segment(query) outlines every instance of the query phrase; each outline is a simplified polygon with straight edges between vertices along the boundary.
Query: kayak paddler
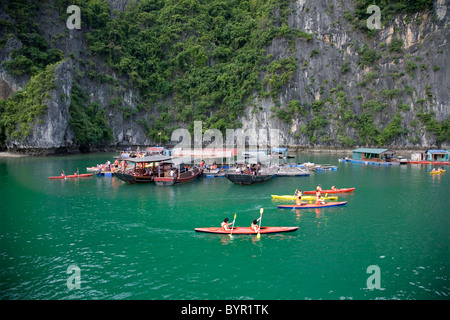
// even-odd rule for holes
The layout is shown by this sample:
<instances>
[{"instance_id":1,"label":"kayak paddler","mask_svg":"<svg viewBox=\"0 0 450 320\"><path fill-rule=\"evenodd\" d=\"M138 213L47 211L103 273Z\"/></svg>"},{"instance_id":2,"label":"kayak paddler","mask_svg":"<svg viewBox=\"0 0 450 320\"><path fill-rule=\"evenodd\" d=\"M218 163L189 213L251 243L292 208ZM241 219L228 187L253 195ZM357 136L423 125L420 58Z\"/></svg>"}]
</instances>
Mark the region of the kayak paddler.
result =
<instances>
[{"instance_id":1,"label":"kayak paddler","mask_svg":"<svg viewBox=\"0 0 450 320\"><path fill-rule=\"evenodd\" d=\"M228 231L232 230L230 228L229 219L227 218L226 217L222 223L221 224L221 228L222 226L223 230ZM231 223L232 227L234 227L234 223L235 222Z\"/></svg>"},{"instance_id":2,"label":"kayak paddler","mask_svg":"<svg viewBox=\"0 0 450 320\"><path fill-rule=\"evenodd\" d=\"M258 222L261 218L261 217L257 219L254 219L251 225L251 229L256 233L258 233L259 229Z\"/></svg>"},{"instance_id":3,"label":"kayak paddler","mask_svg":"<svg viewBox=\"0 0 450 320\"><path fill-rule=\"evenodd\" d=\"M317 205L324 204L325 202L325 201L321 199L321 195L320 191L317 191L316 194L316 199L315 204Z\"/></svg>"},{"instance_id":4,"label":"kayak paddler","mask_svg":"<svg viewBox=\"0 0 450 320\"><path fill-rule=\"evenodd\" d=\"M301 202L302 195L302 191L300 190L298 190L297 193L296 206L300 206L304 204L306 204L306 202L302 201Z\"/></svg>"}]
</instances>

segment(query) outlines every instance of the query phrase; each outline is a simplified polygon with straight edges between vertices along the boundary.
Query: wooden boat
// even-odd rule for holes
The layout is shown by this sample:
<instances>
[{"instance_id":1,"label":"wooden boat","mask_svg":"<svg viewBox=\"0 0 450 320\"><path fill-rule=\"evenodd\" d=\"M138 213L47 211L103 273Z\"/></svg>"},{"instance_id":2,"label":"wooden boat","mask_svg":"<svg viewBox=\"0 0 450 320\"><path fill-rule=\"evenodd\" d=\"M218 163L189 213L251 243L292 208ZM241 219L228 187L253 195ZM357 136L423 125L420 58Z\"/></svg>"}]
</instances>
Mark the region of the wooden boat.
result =
<instances>
[{"instance_id":1,"label":"wooden boat","mask_svg":"<svg viewBox=\"0 0 450 320\"><path fill-rule=\"evenodd\" d=\"M154 177L153 181L158 185L163 186L185 183L186 183L195 179L201 175L203 170L197 167L194 167L187 170L178 174L174 174L174 176Z\"/></svg>"},{"instance_id":2,"label":"wooden boat","mask_svg":"<svg viewBox=\"0 0 450 320\"><path fill-rule=\"evenodd\" d=\"M346 193L351 192L355 190L355 187L351 188L342 188L334 190L322 190L321 193L333 193L331 194L340 193ZM316 191L304 191L303 194L316 194Z\"/></svg>"},{"instance_id":3,"label":"wooden boat","mask_svg":"<svg viewBox=\"0 0 450 320\"><path fill-rule=\"evenodd\" d=\"M119 179L129 184L142 183L151 183L154 179L157 174L156 167L159 162L166 161L172 158L168 156L154 155L156 156L151 156L136 158L125 157L121 159L129 163L134 163L134 168L129 169L125 170L120 170L113 173ZM152 170L149 169L151 166ZM155 170L152 169L155 168Z\"/></svg>"},{"instance_id":4,"label":"wooden boat","mask_svg":"<svg viewBox=\"0 0 450 320\"><path fill-rule=\"evenodd\" d=\"M227 173L223 176L230 181L236 184L247 185L263 183L268 181L274 177L274 175L273 174L263 175L257 175L238 173Z\"/></svg>"},{"instance_id":5,"label":"wooden boat","mask_svg":"<svg viewBox=\"0 0 450 320\"><path fill-rule=\"evenodd\" d=\"M154 175L137 174L121 172L116 172L115 171L114 176L121 180L131 184L138 183L144 183L153 182Z\"/></svg>"},{"instance_id":6,"label":"wooden boat","mask_svg":"<svg viewBox=\"0 0 450 320\"><path fill-rule=\"evenodd\" d=\"M288 195L271 195L273 199L284 200L296 200L297 198L296 196ZM303 196L302 195L301 200L306 201L315 201L317 197L313 196ZM326 197L321 197L322 199L327 200L338 200L338 197L336 196L332 196L328 197L328 196Z\"/></svg>"},{"instance_id":7,"label":"wooden boat","mask_svg":"<svg viewBox=\"0 0 450 320\"><path fill-rule=\"evenodd\" d=\"M93 173L88 173L90 174L78 174L68 175L54 176L48 178L50 179L58 179L75 178L90 177L94 175Z\"/></svg>"},{"instance_id":8,"label":"wooden boat","mask_svg":"<svg viewBox=\"0 0 450 320\"><path fill-rule=\"evenodd\" d=\"M302 209L321 208L331 207L338 206L346 205L347 201L342 201L344 202L334 202L321 204L315 205L317 204L313 204L293 205L278 205L277 208L282 209Z\"/></svg>"},{"instance_id":9,"label":"wooden boat","mask_svg":"<svg viewBox=\"0 0 450 320\"><path fill-rule=\"evenodd\" d=\"M274 227L271 226L267 227L261 227L259 231L262 234L277 233L288 232L292 232L298 230L298 227ZM208 228L195 228L195 231L198 232L210 233L219 234L229 234L232 232L223 230L223 228L219 227L210 227ZM255 231L250 227L237 227L233 228L233 235L238 234L251 234L256 235Z\"/></svg>"}]
</instances>

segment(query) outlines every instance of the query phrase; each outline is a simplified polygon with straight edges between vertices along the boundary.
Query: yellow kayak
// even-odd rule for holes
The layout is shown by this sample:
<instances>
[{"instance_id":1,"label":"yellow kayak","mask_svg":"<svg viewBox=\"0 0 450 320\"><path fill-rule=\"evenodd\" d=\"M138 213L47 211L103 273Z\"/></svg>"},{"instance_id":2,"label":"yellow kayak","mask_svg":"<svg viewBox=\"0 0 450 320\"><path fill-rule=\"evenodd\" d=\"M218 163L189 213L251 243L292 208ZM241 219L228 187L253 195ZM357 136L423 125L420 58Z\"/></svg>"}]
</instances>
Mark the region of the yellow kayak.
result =
<instances>
[{"instance_id":1,"label":"yellow kayak","mask_svg":"<svg viewBox=\"0 0 450 320\"><path fill-rule=\"evenodd\" d=\"M273 199L286 200L296 200L297 198L296 196L290 195L271 195ZM303 196L302 195L301 200L308 201L312 201L316 200L316 197L314 196ZM329 196L325 197L321 197L322 199L324 198L324 200L338 200L338 197L336 196Z\"/></svg>"},{"instance_id":2,"label":"yellow kayak","mask_svg":"<svg viewBox=\"0 0 450 320\"><path fill-rule=\"evenodd\" d=\"M438 174L443 173L447 170L442 170L440 171L433 171L435 172L431 171L430 174Z\"/></svg>"}]
</instances>

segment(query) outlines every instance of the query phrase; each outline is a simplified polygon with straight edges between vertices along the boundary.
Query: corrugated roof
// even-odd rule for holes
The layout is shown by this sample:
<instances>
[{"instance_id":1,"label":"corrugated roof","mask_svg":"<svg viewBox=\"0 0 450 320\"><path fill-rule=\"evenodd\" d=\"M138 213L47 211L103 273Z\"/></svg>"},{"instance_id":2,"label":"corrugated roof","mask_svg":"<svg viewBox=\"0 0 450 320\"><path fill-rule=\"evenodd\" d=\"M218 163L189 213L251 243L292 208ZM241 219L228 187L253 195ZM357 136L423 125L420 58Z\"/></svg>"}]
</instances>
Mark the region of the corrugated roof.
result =
<instances>
[{"instance_id":1,"label":"corrugated roof","mask_svg":"<svg viewBox=\"0 0 450 320\"><path fill-rule=\"evenodd\" d=\"M388 149L372 148L361 148L353 150L353 152L365 153L380 154L386 151L388 151Z\"/></svg>"},{"instance_id":2,"label":"corrugated roof","mask_svg":"<svg viewBox=\"0 0 450 320\"><path fill-rule=\"evenodd\" d=\"M446 154L449 152L445 150L431 149L432 150L428 150L428 152L433 153L442 153Z\"/></svg>"}]
</instances>

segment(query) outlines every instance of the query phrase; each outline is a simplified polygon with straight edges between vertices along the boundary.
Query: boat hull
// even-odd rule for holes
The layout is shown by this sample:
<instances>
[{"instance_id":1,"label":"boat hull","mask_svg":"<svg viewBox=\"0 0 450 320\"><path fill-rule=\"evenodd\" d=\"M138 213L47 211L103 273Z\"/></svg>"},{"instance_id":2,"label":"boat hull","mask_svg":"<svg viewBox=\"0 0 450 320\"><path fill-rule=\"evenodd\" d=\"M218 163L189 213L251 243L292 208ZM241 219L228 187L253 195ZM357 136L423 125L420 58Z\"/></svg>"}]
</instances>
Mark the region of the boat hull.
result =
<instances>
[{"instance_id":1,"label":"boat hull","mask_svg":"<svg viewBox=\"0 0 450 320\"><path fill-rule=\"evenodd\" d=\"M60 179L73 178L77 178L90 177L94 175L93 173L89 174L85 174L71 175L57 176L49 177L49 179Z\"/></svg>"},{"instance_id":2,"label":"boat hull","mask_svg":"<svg viewBox=\"0 0 450 320\"><path fill-rule=\"evenodd\" d=\"M284 200L297 200L297 198L296 196L288 195L271 195L273 199ZM315 201L317 197L313 196L303 196L302 195L301 200L306 201ZM338 200L338 197L336 196L332 196L328 197L325 197L324 200Z\"/></svg>"},{"instance_id":3,"label":"boat hull","mask_svg":"<svg viewBox=\"0 0 450 320\"><path fill-rule=\"evenodd\" d=\"M298 206L299 205L278 205L277 207L280 209L302 209L321 208L331 207L338 206L346 205L347 201L342 201L344 202L339 202L320 204L319 205L313 204L306 204Z\"/></svg>"},{"instance_id":4,"label":"boat hull","mask_svg":"<svg viewBox=\"0 0 450 320\"><path fill-rule=\"evenodd\" d=\"M324 193L332 194L339 193L344 193L351 192L355 190L354 186L353 188L344 188L333 190L323 190L321 191L322 195ZM316 191L304 191L303 194L316 194Z\"/></svg>"},{"instance_id":5,"label":"boat hull","mask_svg":"<svg viewBox=\"0 0 450 320\"><path fill-rule=\"evenodd\" d=\"M138 175L134 175L126 173L119 172L115 172L114 174L117 178L130 184L141 183L149 183L153 182L153 180L154 176L146 175L148 176Z\"/></svg>"},{"instance_id":6,"label":"boat hull","mask_svg":"<svg viewBox=\"0 0 450 320\"><path fill-rule=\"evenodd\" d=\"M202 170L201 169L197 169L194 171L190 171L183 173L178 177L155 177L154 180L155 184L159 185L160 186L166 186L184 183L190 182L198 177L202 174Z\"/></svg>"},{"instance_id":7,"label":"boat hull","mask_svg":"<svg viewBox=\"0 0 450 320\"><path fill-rule=\"evenodd\" d=\"M226 175L225 173L225 178L232 182L236 184L247 185L263 183L269 181L275 175L269 174L271 175L254 175L227 173Z\"/></svg>"},{"instance_id":8,"label":"boat hull","mask_svg":"<svg viewBox=\"0 0 450 320\"><path fill-rule=\"evenodd\" d=\"M299 228L297 227L261 227L260 229L260 233L263 234L278 233L291 232L295 231ZM195 232L200 232L218 234L228 234L232 233L230 231L226 231L219 227L211 227L207 228L195 228ZM248 227L235 227L233 230L233 235L238 234L251 234L256 235L255 231L252 228Z\"/></svg>"}]
</instances>

